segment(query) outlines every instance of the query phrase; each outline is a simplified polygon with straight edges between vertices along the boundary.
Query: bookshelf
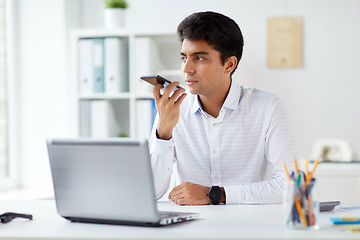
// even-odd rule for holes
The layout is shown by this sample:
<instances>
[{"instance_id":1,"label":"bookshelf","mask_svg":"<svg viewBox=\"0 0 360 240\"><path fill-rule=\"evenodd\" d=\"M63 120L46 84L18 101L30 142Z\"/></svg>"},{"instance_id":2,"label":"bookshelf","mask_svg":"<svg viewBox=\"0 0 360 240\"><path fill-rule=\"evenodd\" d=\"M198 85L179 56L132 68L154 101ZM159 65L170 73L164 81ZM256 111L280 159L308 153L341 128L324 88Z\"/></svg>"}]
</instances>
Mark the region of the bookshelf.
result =
<instances>
[{"instance_id":1,"label":"bookshelf","mask_svg":"<svg viewBox=\"0 0 360 240\"><path fill-rule=\"evenodd\" d=\"M76 85L76 125L75 129L79 137L116 137L120 135L132 137L149 137L149 127L151 127L154 116L154 105L151 85L141 80L140 75L161 75L171 80L182 81L180 66L180 53L181 45L178 41L176 33L172 31L149 32L145 31L132 31L124 29L80 29L72 32L73 66L73 78ZM111 90L106 85L102 91L94 91L95 88L86 89L84 84L98 79L95 75L98 65L96 59L100 56L98 51L90 42L96 39L104 39L102 53L103 59L102 63L104 74L103 84L107 84L106 68L123 66L121 79L123 87ZM110 56L117 48L106 45L106 39L119 39L125 47L120 52L120 65L109 60L106 54L110 51ZM86 72L92 71L93 75L86 79ZM92 64L89 68L89 59L92 58ZM84 47L87 40L88 48Z\"/></svg>"}]
</instances>

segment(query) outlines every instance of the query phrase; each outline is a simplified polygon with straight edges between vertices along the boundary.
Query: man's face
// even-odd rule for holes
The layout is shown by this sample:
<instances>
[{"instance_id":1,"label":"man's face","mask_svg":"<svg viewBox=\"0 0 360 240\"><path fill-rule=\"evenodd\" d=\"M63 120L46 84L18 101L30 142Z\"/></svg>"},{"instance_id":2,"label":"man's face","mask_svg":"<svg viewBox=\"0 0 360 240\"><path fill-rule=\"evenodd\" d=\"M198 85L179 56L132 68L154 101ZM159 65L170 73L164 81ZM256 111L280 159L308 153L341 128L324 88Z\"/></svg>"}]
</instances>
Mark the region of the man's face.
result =
<instances>
[{"instance_id":1,"label":"man's face","mask_svg":"<svg viewBox=\"0 0 360 240\"><path fill-rule=\"evenodd\" d=\"M224 91L228 91L228 83L225 79L229 79L229 75L225 69L226 67L222 65L221 60L220 53L211 46L204 40L198 40L192 41L185 39L182 44L181 56L182 64L182 69L185 82L189 89L190 93L206 97L211 95L215 96Z\"/></svg>"}]
</instances>

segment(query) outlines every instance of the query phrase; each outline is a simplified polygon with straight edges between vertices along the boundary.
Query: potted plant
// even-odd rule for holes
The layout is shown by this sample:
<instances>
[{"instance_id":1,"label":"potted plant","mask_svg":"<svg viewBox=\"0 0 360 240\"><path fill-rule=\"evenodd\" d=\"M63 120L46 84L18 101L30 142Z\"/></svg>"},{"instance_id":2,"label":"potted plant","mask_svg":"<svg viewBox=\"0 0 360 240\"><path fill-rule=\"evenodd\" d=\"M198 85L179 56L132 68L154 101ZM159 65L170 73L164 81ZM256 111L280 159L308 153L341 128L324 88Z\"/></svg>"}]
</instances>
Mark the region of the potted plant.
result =
<instances>
[{"instance_id":1,"label":"potted plant","mask_svg":"<svg viewBox=\"0 0 360 240\"><path fill-rule=\"evenodd\" d=\"M124 26L125 20L125 10L128 6L128 4L126 0L104 0L105 8L104 12L105 28L111 29L114 28L119 28Z\"/></svg>"}]
</instances>

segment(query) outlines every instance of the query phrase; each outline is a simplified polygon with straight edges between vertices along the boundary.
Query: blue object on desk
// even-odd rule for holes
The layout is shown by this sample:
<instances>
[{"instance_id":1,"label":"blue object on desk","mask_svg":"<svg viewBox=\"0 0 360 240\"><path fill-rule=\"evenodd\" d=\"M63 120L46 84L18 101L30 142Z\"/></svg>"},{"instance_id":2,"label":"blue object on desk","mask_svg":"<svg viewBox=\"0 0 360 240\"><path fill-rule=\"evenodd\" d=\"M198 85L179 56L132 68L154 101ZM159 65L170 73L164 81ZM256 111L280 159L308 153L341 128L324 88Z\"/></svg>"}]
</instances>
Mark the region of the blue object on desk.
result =
<instances>
[{"instance_id":1,"label":"blue object on desk","mask_svg":"<svg viewBox=\"0 0 360 240\"><path fill-rule=\"evenodd\" d=\"M349 218L330 218L330 220L333 224L337 225L354 224L360 224L360 219L358 218L353 218L355 219Z\"/></svg>"}]
</instances>

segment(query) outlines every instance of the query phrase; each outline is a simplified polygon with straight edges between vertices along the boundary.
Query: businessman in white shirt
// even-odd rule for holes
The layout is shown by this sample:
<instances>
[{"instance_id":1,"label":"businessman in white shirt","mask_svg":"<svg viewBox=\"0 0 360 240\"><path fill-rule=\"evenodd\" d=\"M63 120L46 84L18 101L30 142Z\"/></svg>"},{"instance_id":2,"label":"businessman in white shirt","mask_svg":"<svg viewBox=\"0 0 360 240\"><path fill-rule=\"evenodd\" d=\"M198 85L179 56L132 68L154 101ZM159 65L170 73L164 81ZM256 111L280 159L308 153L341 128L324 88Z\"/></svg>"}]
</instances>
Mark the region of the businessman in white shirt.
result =
<instances>
[{"instance_id":1,"label":"businessman in white shirt","mask_svg":"<svg viewBox=\"0 0 360 240\"><path fill-rule=\"evenodd\" d=\"M243 49L243 38L239 27L233 20L221 14L212 12L199 12L186 17L178 26L178 36L182 43L181 56L183 76L188 89L187 93L182 87L171 94L172 89L180 83L174 82L167 86L161 95L161 84L155 85L153 92L158 112L154 125L150 141L151 159L157 198L161 198L168 190L172 173L176 167L176 178L179 185L172 189L167 197L179 205L228 204L255 204L278 203L282 202L282 191L286 178L282 165L284 161L290 167L295 156L295 145L284 106L276 95L255 89L246 88L231 80L241 58ZM270 166L270 177L266 174Z\"/></svg>"}]
</instances>

